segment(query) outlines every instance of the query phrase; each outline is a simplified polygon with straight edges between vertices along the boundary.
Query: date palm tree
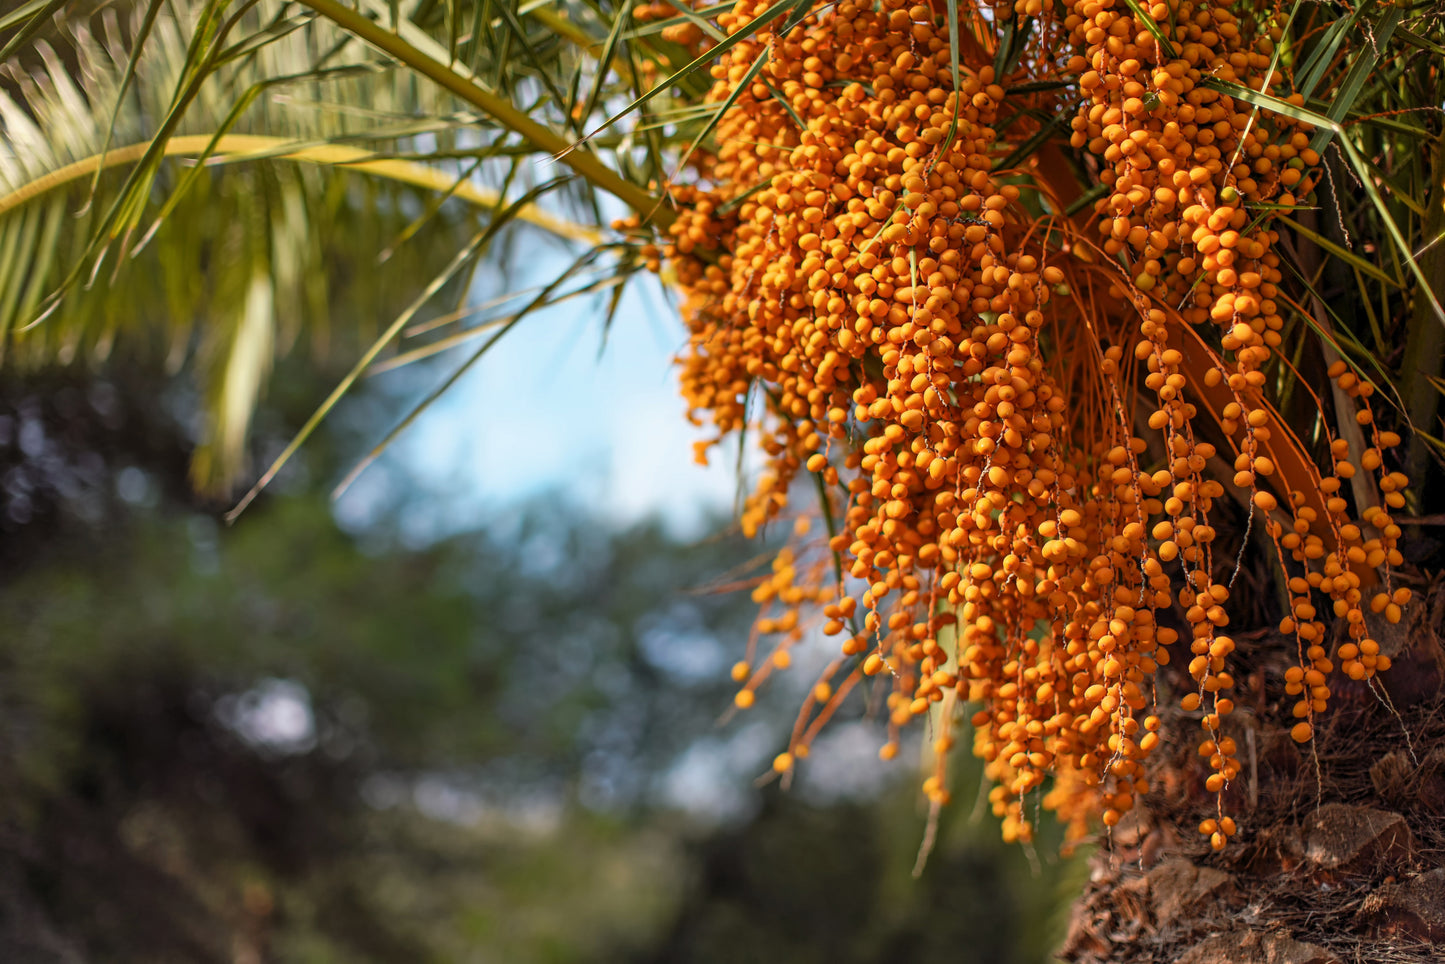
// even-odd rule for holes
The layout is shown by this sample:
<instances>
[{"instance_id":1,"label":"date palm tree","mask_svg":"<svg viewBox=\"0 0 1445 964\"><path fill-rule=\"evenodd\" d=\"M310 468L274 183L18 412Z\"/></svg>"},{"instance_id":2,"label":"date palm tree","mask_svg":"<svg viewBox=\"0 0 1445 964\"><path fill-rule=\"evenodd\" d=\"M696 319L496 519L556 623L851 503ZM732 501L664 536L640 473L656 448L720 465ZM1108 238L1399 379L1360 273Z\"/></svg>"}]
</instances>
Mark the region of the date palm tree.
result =
<instances>
[{"instance_id":1,"label":"date palm tree","mask_svg":"<svg viewBox=\"0 0 1445 964\"><path fill-rule=\"evenodd\" d=\"M824 10L815 0L780 0L740 27L718 23L736 4L419 0L225 0L100 4L32 0L0 18L0 339L6 367L104 357L114 346L163 352L202 373L208 433L194 468L198 483L222 488L241 475L248 418L273 359L299 342L330 343L355 364L257 486L264 485L350 386L368 371L466 346L440 391L540 306L597 293L608 325L625 285L656 261L676 206L665 189L706 177L719 122L736 97L714 94L709 66L762 28ZM1312 204L1257 211L1277 227L1290 311L1282 350L1291 364L1270 374L1271 403L1299 442L1300 459L1324 460L1328 439L1358 436L1338 388L1317 389L1342 362L1393 404L1407 438L1406 572L1422 601L1385 645L1396 665L1383 689L1343 686L1316 744L1297 750L1283 712L1287 645L1273 629L1238 636L1243 769L1229 793L1247 829L1221 854L1198 841L1207 772L1181 735L1155 760L1143 808L1098 839L1094 881L1080 900L1065 957L1082 961L1431 961L1445 935L1445 845L1436 816L1445 806L1445 730L1441 726L1445 557L1440 542L1441 391L1445 389L1445 122L1445 21L1431 3L1292 3L1255 18L1280 30L1271 63L1288 72L1297 95L1288 101L1216 76L1209 83L1251 108L1308 125L1325 174ZM1097 159L1070 141L1068 115L1078 97L1078 77L1059 74L1006 87L991 150L997 168L1052 199L1074 199L1062 216L1086 225L1106 187ZM963 62L1013 77L1030 42L1029 19L949 1L909 7L907 17L946 24L954 88ZM538 291L478 306L470 280L488 253L535 229L575 249L570 267ZM1243 565L1244 605L1259 628L1279 617L1282 587L1270 567ZM425 230L459 230L455 256L444 266L417 263L407 240ZM358 304L393 302L399 277L409 286L392 323L376 334L342 324ZM1178 3L1112 5L1145 25L1164 49ZM348 252L370 243L389 267L337 262L334 232L345 222ZM742 82L793 111L785 95L758 78L766 49ZM1242 511L1228 536L1247 563L1254 531ZM1188 733L1183 712L1165 720L1165 733Z\"/></svg>"}]
</instances>

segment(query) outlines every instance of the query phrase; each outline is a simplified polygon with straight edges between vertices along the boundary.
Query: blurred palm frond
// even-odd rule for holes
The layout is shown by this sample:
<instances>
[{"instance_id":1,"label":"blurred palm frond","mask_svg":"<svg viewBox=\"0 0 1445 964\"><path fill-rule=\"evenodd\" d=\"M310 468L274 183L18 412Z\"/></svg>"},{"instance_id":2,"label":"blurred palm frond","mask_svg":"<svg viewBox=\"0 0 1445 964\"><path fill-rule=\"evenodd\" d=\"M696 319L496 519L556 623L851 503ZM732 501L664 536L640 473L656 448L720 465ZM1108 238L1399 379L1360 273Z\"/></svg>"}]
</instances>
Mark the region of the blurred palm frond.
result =
<instances>
[{"instance_id":1,"label":"blurred palm frond","mask_svg":"<svg viewBox=\"0 0 1445 964\"><path fill-rule=\"evenodd\" d=\"M175 367L194 357L207 411L194 474L201 486L222 491L245 467L246 433L274 357L298 345L364 344L369 334L353 320L400 309L412 294L400 286L436 272L436 245L455 248L536 183L537 171L519 162L534 148L457 102L445 89L394 64L329 21L293 4L247 3L225 33L226 4L147 5L124 17L111 8L89 17L42 9L40 27L0 76L0 363L28 367L105 358L121 338L165 352ZM600 242L601 207L585 180L558 183L549 209L532 202L508 215L571 242L591 246ZM505 71L516 88L537 88L524 63ZM551 53L585 55L574 43L552 34ZM497 68L480 48L472 60L480 71ZM409 242L430 229L427 244Z\"/></svg>"}]
</instances>

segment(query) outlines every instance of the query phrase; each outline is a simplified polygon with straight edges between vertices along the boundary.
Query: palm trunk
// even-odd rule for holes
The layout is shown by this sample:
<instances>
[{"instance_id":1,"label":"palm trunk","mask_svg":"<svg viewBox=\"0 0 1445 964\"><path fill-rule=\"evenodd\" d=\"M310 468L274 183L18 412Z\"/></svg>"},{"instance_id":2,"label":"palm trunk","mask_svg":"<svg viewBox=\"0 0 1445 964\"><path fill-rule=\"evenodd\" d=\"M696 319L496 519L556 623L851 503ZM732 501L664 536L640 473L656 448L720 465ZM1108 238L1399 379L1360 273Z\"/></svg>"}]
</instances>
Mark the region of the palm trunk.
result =
<instances>
[{"instance_id":1,"label":"palm trunk","mask_svg":"<svg viewBox=\"0 0 1445 964\"><path fill-rule=\"evenodd\" d=\"M1413 617L1394 628L1395 664L1375 691L1354 682L1339 686L1315 743L1300 748L1290 739L1288 705L1282 691L1284 641L1260 635L1250 646L1241 638L1241 704L1235 726L1244 769L1225 802L1242 828L1227 850L1215 855L1197 829L1198 821L1213 815L1213 798L1202 789L1207 768L1187 751L1158 762L1144 809L1100 842L1087 890L1077 902L1061 959L1080 964L1167 962L1181 964L1379 964L1441 961L1445 953L1445 637L1445 573L1419 589ZM1180 712L1172 722L1179 737L1172 745L1190 746L1194 723Z\"/></svg>"}]
</instances>

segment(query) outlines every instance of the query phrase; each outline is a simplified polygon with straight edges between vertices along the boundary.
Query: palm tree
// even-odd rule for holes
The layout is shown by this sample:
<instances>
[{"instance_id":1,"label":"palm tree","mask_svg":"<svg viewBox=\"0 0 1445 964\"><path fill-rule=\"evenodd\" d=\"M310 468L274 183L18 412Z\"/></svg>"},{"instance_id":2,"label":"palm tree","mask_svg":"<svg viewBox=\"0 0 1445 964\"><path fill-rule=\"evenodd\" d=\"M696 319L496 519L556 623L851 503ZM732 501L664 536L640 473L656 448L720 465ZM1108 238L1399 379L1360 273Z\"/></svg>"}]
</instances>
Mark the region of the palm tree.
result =
<instances>
[{"instance_id":1,"label":"palm tree","mask_svg":"<svg viewBox=\"0 0 1445 964\"><path fill-rule=\"evenodd\" d=\"M586 293L606 293L614 310L629 279L659 266L695 296L687 310L699 339L715 319L697 307L701 279L726 277L740 210L771 185L727 183L741 111L793 129L779 138L800 146L807 86L828 102L845 95L893 102L849 76L789 86L767 71L771 58L801 58L807 31L890 28L942 46L926 72L912 52L898 79L921 79L954 105L941 150L983 129L998 196L1048 229L1017 242L1079 255L1059 299L1090 307L1122 290L1139 304L1176 310L1164 297L1160 250L1130 263L1128 204L1115 201L1113 165L1137 150L1087 133L1090 90L1113 91L1144 68L1126 59L1111 88L1071 44L1148 49L1161 67L1239 34L1235 15L1174 2L1083 0L1046 12L1036 0L1013 5L214 1L93 7L33 0L0 20L7 90L0 101L0 334L7 364L42 364L104 354L121 339L196 358L205 372L211 445L201 451L197 480L222 486L240 471L248 415L273 357L304 333L311 340L338 334L358 359L288 451L261 477L259 488L365 371L465 345L473 346L441 390L537 307ZM1202 105L1229 103L1233 113L1195 137L1242 145L1194 182L1242 169L1240 190L1231 182L1216 197L1228 206L1281 166L1285 155L1248 154L1236 168L1250 130L1299 134L1288 156L1303 198L1249 199L1244 235L1261 226L1278 232L1280 349L1258 379L1258 414L1299 503L1397 512L1397 577L1416 590L1403 622L1380 622L1380 651L1396 664L1382 684L1342 680L1301 727L1284 699L1308 684L1292 677L1295 614L1319 583L1297 589L1254 519L1276 508L1238 463L1211 535L1233 561L1238 763L1227 766L1215 714L1206 765L1186 734L1199 731L1198 699L1174 711L1160 698L1162 746L1137 786L1143 805L1090 811L1104 817L1093 879L1063 954L1071 960L1432 960L1430 942L1445 940L1445 846L1432 813L1445 806L1445 731L1441 730L1441 546L1430 535L1440 521L1440 393L1445 390L1445 23L1430 4L1238 6L1268 66L1222 59L1197 77ZM373 236L393 262L407 257L407 239L471 206L456 257L413 291L394 322L370 341L325 322L329 291L376 299L366 269L337 277L323 223L304 212L339 211L367 226L390 211L400 224ZM586 246L559 278L510 306L476 308L465 279L519 221ZM1366 448L1352 397L1373 394L1407 441L1400 463L1414 487L1319 486L1334 443ZM1118 324L1090 311L1054 337L1060 371L1115 393L1111 405L1126 427L1154 385L1102 349ZM734 414L717 422L730 435L765 426L768 451L791 476L804 460L793 455L808 430L780 389L784 377L751 370L743 391L722 387ZM1198 392L1200 432L1231 436L1239 414L1212 403L1210 368L1233 346L1206 325L1179 324L1184 390ZM826 455L815 465L821 518L851 505ZM868 667L861 646L839 664L847 683L817 698L834 709ZM869 215L897 227L882 243L904 243L917 200ZM1004 228L959 207L947 216L959 239ZM889 391L886 362L866 356L847 376ZM989 123L963 119L954 97L968 75ZM1157 73L1129 111L1154 112L1169 91ZM1045 802L1093 798L1063 774ZM961 708L950 697L927 711L934 726L950 726ZM1190 689L1189 676L1166 668L1152 678L1159 690ZM1243 829L1227 845L1217 818L1226 804ZM448 290L455 303L440 319L417 324ZM769 518L782 499L765 490L753 521ZM859 427L845 415L834 437L849 447ZM129 309L154 300L168 307L150 318ZM941 769L928 790L936 805L946 797ZM840 584L848 539L833 543ZM1131 29L1078 27L1086 17ZM1288 79L1245 81L1251 69ZM1007 808L1016 834L1030 821ZM792 754L779 756L779 771L792 771Z\"/></svg>"}]
</instances>

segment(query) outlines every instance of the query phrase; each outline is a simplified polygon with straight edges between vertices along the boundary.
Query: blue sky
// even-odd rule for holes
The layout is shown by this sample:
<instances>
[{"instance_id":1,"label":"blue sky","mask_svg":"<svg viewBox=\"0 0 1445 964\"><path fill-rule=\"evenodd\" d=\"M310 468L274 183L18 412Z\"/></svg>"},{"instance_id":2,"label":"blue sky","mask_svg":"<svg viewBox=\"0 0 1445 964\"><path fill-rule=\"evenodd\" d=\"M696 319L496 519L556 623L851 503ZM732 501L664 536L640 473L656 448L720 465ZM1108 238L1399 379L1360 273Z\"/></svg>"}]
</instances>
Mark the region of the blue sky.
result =
<instances>
[{"instance_id":1,"label":"blue sky","mask_svg":"<svg viewBox=\"0 0 1445 964\"><path fill-rule=\"evenodd\" d=\"M704 434L686 422L673 359L686 340L685 329L655 278L645 276L631 283L603 349L601 302L582 297L528 317L481 360L397 441L380 466L363 475L337 507L343 523L364 520L387 486L399 483L426 493L426 512L414 507L403 525L417 542L481 523L529 498L546 492L624 524L657 512L682 537L700 536L708 515L730 512L736 491L735 448L706 468L694 463L692 443ZM554 278L571 259L554 244L539 244L506 279L484 276L473 290L473 301L480 302ZM422 380L429 386L438 383L466 358L473 345L438 358ZM398 398L396 418L406 413L405 402ZM382 374L377 382L407 376Z\"/></svg>"}]
</instances>

